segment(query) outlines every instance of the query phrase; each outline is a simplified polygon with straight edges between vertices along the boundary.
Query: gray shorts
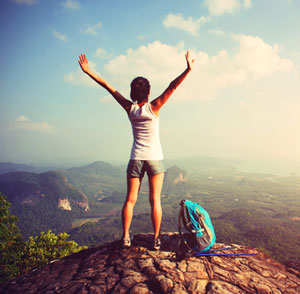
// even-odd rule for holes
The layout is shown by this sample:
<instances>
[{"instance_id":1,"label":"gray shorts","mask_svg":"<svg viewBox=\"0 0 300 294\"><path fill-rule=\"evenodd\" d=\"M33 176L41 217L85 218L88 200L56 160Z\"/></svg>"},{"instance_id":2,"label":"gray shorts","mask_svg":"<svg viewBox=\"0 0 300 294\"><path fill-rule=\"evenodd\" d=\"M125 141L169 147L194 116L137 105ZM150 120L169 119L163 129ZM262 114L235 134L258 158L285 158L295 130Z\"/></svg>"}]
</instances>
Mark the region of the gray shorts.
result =
<instances>
[{"instance_id":1,"label":"gray shorts","mask_svg":"<svg viewBox=\"0 0 300 294\"><path fill-rule=\"evenodd\" d=\"M148 176L153 176L153 175L166 172L165 166L164 165L163 160L130 160L127 167L127 175L131 177L136 177L143 178L143 177L146 171Z\"/></svg>"}]
</instances>

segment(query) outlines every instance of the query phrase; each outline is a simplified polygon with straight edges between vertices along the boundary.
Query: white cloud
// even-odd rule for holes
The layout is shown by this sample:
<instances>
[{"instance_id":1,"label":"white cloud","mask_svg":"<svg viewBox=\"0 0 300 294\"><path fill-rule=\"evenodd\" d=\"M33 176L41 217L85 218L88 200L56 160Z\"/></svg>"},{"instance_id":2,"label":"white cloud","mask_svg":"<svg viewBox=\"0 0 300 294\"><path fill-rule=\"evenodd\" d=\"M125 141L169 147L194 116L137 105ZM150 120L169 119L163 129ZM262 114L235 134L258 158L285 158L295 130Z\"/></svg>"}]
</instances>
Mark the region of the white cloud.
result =
<instances>
[{"instance_id":1,"label":"white cloud","mask_svg":"<svg viewBox=\"0 0 300 294\"><path fill-rule=\"evenodd\" d=\"M197 35L198 32L201 26L202 25L210 20L208 17L203 16L197 19L195 19L191 17L185 18L180 14L175 14L169 13L165 18L163 21L164 26L167 28L176 28L180 30L182 30L193 35Z\"/></svg>"},{"instance_id":2,"label":"white cloud","mask_svg":"<svg viewBox=\"0 0 300 294\"><path fill-rule=\"evenodd\" d=\"M93 25L89 25L84 29L82 29L82 33L83 32L87 34L93 35L97 35L102 26L102 23L100 22L96 23L98 24Z\"/></svg>"},{"instance_id":3,"label":"white cloud","mask_svg":"<svg viewBox=\"0 0 300 294\"><path fill-rule=\"evenodd\" d=\"M239 46L233 54L229 54L226 50L222 50L213 56L209 56L206 52L200 51L191 51L191 55L196 59L193 71L176 91L174 95L178 101L193 100L210 100L219 97L224 97L224 91L229 91L233 89L238 89L244 85L258 83L265 77L271 77L281 73L288 78L296 71L294 63L288 59L280 57L278 45L269 45L260 38L251 36L239 35L232 38L233 42L238 42ZM106 79L116 88L127 97L129 90L129 85L132 79L137 76L144 76L149 79L151 86L151 97L153 98L158 95L167 87L169 83L185 69L186 65L184 55L185 51L183 42L174 47L157 41L144 46L141 46L134 50L129 48L124 55L117 56L113 58L102 68L101 72ZM87 77L79 70L65 76L65 81L75 84L95 85L97 84ZM262 89L261 83L259 89Z\"/></svg>"},{"instance_id":4,"label":"white cloud","mask_svg":"<svg viewBox=\"0 0 300 294\"><path fill-rule=\"evenodd\" d=\"M244 0L244 8L247 9L251 8L252 6L251 0Z\"/></svg>"},{"instance_id":5,"label":"white cloud","mask_svg":"<svg viewBox=\"0 0 300 294\"><path fill-rule=\"evenodd\" d=\"M237 11L243 7L245 9L249 9L252 5L251 0L242 0L244 1L238 0L205 0L205 4L208 8L210 14L215 15L221 15L227 13L233 13Z\"/></svg>"},{"instance_id":6,"label":"white cloud","mask_svg":"<svg viewBox=\"0 0 300 294\"><path fill-rule=\"evenodd\" d=\"M109 55L106 51L105 49L101 48L97 48L94 54L94 57L101 58L101 59L108 58L109 56Z\"/></svg>"},{"instance_id":7,"label":"white cloud","mask_svg":"<svg viewBox=\"0 0 300 294\"><path fill-rule=\"evenodd\" d=\"M54 37L65 42L66 42L68 41L67 36L58 32L54 30L53 29L53 33L52 31Z\"/></svg>"},{"instance_id":8,"label":"white cloud","mask_svg":"<svg viewBox=\"0 0 300 294\"><path fill-rule=\"evenodd\" d=\"M6 129L11 130L24 130L33 131L48 132L52 132L56 130L56 128L48 123L44 121L39 122L35 122L23 115L20 116L10 121L6 124Z\"/></svg>"},{"instance_id":9,"label":"white cloud","mask_svg":"<svg viewBox=\"0 0 300 294\"><path fill-rule=\"evenodd\" d=\"M38 2L40 0L13 0L15 3L20 4L32 5Z\"/></svg>"},{"instance_id":10,"label":"white cloud","mask_svg":"<svg viewBox=\"0 0 300 294\"><path fill-rule=\"evenodd\" d=\"M164 44L158 41L156 41L146 46L141 46L135 50L131 49L128 49L125 55L121 55L116 57L111 60L103 67L106 74L111 77L112 81L119 84L121 88L127 88L133 77L140 75L149 78L151 85L159 85L160 89L163 86L167 86L176 73L178 73L178 68L184 68L185 64L183 47L183 43L180 43L176 46L172 46Z\"/></svg>"},{"instance_id":11,"label":"white cloud","mask_svg":"<svg viewBox=\"0 0 300 294\"><path fill-rule=\"evenodd\" d=\"M80 2L75 0L67 0L63 2L62 5L66 8L72 10L76 10L80 8Z\"/></svg>"},{"instance_id":12,"label":"white cloud","mask_svg":"<svg viewBox=\"0 0 300 294\"><path fill-rule=\"evenodd\" d=\"M293 71L295 67L292 61L288 59L282 58L279 55L279 46L276 44L272 45L266 44L261 38L250 36L240 35L234 37L240 44L239 52L235 55L233 61L242 69L247 72L247 74L257 78L264 75L271 74L278 71L289 72Z\"/></svg>"},{"instance_id":13,"label":"white cloud","mask_svg":"<svg viewBox=\"0 0 300 294\"><path fill-rule=\"evenodd\" d=\"M18 117L15 119L15 121L20 122L28 122L29 120L26 116L22 115Z\"/></svg>"},{"instance_id":14,"label":"white cloud","mask_svg":"<svg viewBox=\"0 0 300 294\"><path fill-rule=\"evenodd\" d=\"M222 29L216 28L218 29L210 29L209 32L215 35L220 36L224 36L225 34L225 33Z\"/></svg>"},{"instance_id":15,"label":"white cloud","mask_svg":"<svg viewBox=\"0 0 300 294\"><path fill-rule=\"evenodd\" d=\"M250 36L238 36L233 39L239 42L239 48L236 53L231 56L226 50L222 50L214 56L210 57L207 53L200 51L192 51L191 53L196 61L193 71L184 83L180 86L176 92L176 96L181 100L207 100L214 99L221 90L245 83L253 79L258 79L266 75L275 74L279 72L289 73L295 70L293 62L278 55L279 49L277 45L269 45L259 38ZM114 82L119 83L124 89L135 75L143 75L149 78L152 85L156 88L163 90L165 86L183 70L185 66L184 59L184 52L182 45L176 47L163 44L157 41L147 46L142 46L135 50L129 49L125 55L118 56L110 61L105 67L105 71L110 75Z\"/></svg>"}]
</instances>

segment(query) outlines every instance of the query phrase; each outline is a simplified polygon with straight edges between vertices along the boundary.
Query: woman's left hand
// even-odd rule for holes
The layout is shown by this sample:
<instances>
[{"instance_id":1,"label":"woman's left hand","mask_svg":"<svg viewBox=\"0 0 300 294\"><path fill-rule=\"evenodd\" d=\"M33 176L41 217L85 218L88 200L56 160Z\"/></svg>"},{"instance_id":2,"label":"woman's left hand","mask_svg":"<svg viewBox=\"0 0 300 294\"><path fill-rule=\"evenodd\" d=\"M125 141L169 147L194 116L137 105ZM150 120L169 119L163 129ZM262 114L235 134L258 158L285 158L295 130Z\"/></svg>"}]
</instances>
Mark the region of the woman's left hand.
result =
<instances>
[{"instance_id":1,"label":"woman's left hand","mask_svg":"<svg viewBox=\"0 0 300 294\"><path fill-rule=\"evenodd\" d=\"M192 60L189 54L189 50L188 50L185 55L186 60L187 64L187 67L190 71L192 68L195 60L193 58Z\"/></svg>"}]
</instances>

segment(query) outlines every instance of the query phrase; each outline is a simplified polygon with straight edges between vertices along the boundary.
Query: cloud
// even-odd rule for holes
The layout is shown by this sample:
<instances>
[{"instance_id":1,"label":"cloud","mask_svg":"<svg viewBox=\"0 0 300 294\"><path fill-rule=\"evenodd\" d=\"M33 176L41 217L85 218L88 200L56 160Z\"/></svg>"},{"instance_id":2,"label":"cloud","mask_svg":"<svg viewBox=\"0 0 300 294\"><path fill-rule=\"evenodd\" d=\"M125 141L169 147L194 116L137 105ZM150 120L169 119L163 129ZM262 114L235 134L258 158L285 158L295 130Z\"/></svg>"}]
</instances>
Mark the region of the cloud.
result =
<instances>
[{"instance_id":1,"label":"cloud","mask_svg":"<svg viewBox=\"0 0 300 294\"><path fill-rule=\"evenodd\" d=\"M239 43L239 47L234 54L230 55L226 50L222 50L215 55L210 57L206 52L198 51L191 51L191 55L195 58L196 62L193 71L175 93L179 100L210 100L216 98L221 91L247 82L261 77L278 73L290 73L295 71L295 66L292 61L279 56L279 49L278 45L270 45L266 43L261 39L257 37L240 35L242 36L234 36L233 40ZM120 83L120 86L125 88L129 81L128 80L136 75L143 75L149 78L151 83L154 87L163 90L165 86L185 68L184 51L182 45L174 46L167 45L157 41L146 46L142 46L134 50L128 49L126 54L114 58L104 67L105 71L116 83Z\"/></svg>"},{"instance_id":2,"label":"cloud","mask_svg":"<svg viewBox=\"0 0 300 294\"><path fill-rule=\"evenodd\" d=\"M94 54L94 58L95 57L103 59L110 57L110 56L106 51L105 49L101 48L97 48Z\"/></svg>"},{"instance_id":3,"label":"cloud","mask_svg":"<svg viewBox=\"0 0 300 294\"><path fill-rule=\"evenodd\" d=\"M6 124L6 129L11 130L24 130L33 131L48 132L52 132L56 130L56 128L48 123L44 121L39 122L35 122L23 115L20 116L10 121Z\"/></svg>"},{"instance_id":4,"label":"cloud","mask_svg":"<svg viewBox=\"0 0 300 294\"><path fill-rule=\"evenodd\" d=\"M68 41L67 36L58 32L54 30L53 29L53 33L52 31L54 37L65 42L66 42Z\"/></svg>"},{"instance_id":5,"label":"cloud","mask_svg":"<svg viewBox=\"0 0 300 294\"><path fill-rule=\"evenodd\" d=\"M135 50L131 49L128 49L125 55L117 56L109 61L104 67L105 74L115 83L118 83L121 88L127 89L131 79L138 75L144 76L150 79L151 85L157 85L161 88L169 83L171 78L178 73L178 68L184 68L185 64L183 47L183 43L180 43L176 46L172 46L164 44L158 41L146 45L141 46Z\"/></svg>"},{"instance_id":6,"label":"cloud","mask_svg":"<svg viewBox=\"0 0 300 294\"><path fill-rule=\"evenodd\" d=\"M252 5L251 0L242 0L244 1L238 0L205 0L205 4L208 8L210 14L215 15L221 15L227 13L233 13L239 10L243 7L245 9L249 9Z\"/></svg>"},{"instance_id":7,"label":"cloud","mask_svg":"<svg viewBox=\"0 0 300 294\"><path fill-rule=\"evenodd\" d=\"M202 25L210 20L208 17L203 16L197 19L195 19L191 17L185 18L180 14L175 14L169 13L165 18L163 21L163 25L167 28L175 28L186 32L193 35L197 35L198 32L201 26Z\"/></svg>"},{"instance_id":8,"label":"cloud","mask_svg":"<svg viewBox=\"0 0 300 294\"><path fill-rule=\"evenodd\" d=\"M248 84L261 83L258 89L262 89L263 78L267 77L271 77L282 74L289 78L291 74L296 73L296 68L294 64L291 60L281 57L279 47L277 44L272 45L268 44L259 37L240 35L238 36L232 36L232 41L238 43L236 51L231 54L227 50L222 50L213 56L209 56L206 52L191 50L191 56L196 59L194 68L192 72L174 94L176 101L201 100L210 100L220 97L225 97L224 91L231 91L243 87ZM150 80L151 86L151 97L153 98L161 93L175 77L176 77L185 69L186 65L184 56L185 51L183 42L173 46L156 41L145 46L141 46L134 50L129 48L124 55L116 56L104 65L101 71L102 75L116 88L127 97L129 90L129 85L132 79L137 76L144 76ZM65 81L75 84L97 85L79 70L65 76Z\"/></svg>"},{"instance_id":9,"label":"cloud","mask_svg":"<svg viewBox=\"0 0 300 294\"><path fill-rule=\"evenodd\" d=\"M102 23L100 22L96 23L98 24L93 25L89 25L84 29L82 29L82 33L83 32L90 35L97 35L102 26Z\"/></svg>"},{"instance_id":10,"label":"cloud","mask_svg":"<svg viewBox=\"0 0 300 294\"><path fill-rule=\"evenodd\" d=\"M252 3L251 0L244 0L244 8L247 9L251 8L252 7Z\"/></svg>"},{"instance_id":11,"label":"cloud","mask_svg":"<svg viewBox=\"0 0 300 294\"><path fill-rule=\"evenodd\" d=\"M289 72L294 71L295 67L292 61L288 59L282 58L279 55L279 48L278 44L270 45L264 42L261 38L257 37L243 35L233 36L240 44L239 52L234 56L233 62L239 66L242 69L247 72L247 74L257 78L261 76L270 74L281 71L284 72Z\"/></svg>"},{"instance_id":12,"label":"cloud","mask_svg":"<svg viewBox=\"0 0 300 294\"><path fill-rule=\"evenodd\" d=\"M31 5L35 4L40 0L13 0L15 3L20 4Z\"/></svg>"},{"instance_id":13,"label":"cloud","mask_svg":"<svg viewBox=\"0 0 300 294\"><path fill-rule=\"evenodd\" d=\"M209 32L215 35L220 36L224 36L225 34L225 33L222 29L216 28L218 29L210 29Z\"/></svg>"},{"instance_id":14,"label":"cloud","mask_svg":"<svg viewBox=\"0 0 300 294\"><path fill-rule=\"evenodd\" d=\"M67 0L63 2L62 5L66 8L72 10L76 10L80 8L80 2L75 0Z\"/></svg>"}]
</instances>

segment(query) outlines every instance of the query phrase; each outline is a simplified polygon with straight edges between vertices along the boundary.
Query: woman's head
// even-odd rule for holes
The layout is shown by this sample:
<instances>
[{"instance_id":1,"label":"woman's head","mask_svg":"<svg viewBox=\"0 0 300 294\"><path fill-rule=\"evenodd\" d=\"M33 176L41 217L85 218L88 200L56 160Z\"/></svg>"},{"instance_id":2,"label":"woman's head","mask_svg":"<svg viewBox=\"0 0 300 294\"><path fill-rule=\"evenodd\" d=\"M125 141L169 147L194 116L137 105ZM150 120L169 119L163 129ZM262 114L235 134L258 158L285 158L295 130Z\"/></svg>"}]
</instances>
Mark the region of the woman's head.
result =
<instances>
[{"instance_id":1,"label":"woman's head","mask_svg":"<svg viewBox=\"0 0 300 294\"><path fill-rule=\"evenodd\" d=\"M135 102L139 103L145 100L148 100L148 98L150 91L150 85L149 81L145 78L141 77L136 77L131 83L131 91L130 96L133 102Z\"/></svg>"}]
</instances>

